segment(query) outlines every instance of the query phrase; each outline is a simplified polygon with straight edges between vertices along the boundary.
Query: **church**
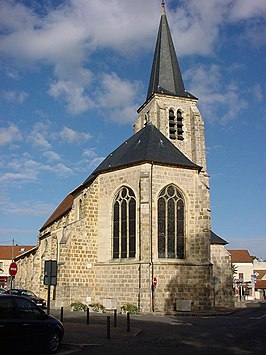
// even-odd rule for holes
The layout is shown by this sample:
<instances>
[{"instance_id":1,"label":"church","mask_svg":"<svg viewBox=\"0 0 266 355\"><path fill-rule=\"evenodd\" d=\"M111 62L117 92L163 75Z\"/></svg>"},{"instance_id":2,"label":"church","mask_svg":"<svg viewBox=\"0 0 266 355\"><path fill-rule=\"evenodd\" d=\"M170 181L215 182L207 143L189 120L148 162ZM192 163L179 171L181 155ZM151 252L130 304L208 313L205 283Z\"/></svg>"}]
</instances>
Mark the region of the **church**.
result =
<instances>
[{"instance_id":1,"label":"church","mask_svg":"<svg viewBox=\"0 0 266 355\"><path fill-rule=\"evenodd\" d=\"M138 110L133 135L120 145L76 188L64 199L40 229L37 246L17 259L18 266L17 283L43 296L48 292L43 280L45 260L57 261L57 282L52 288L51 307L66 307L77 301L87 305L98 303L106 307L119 309L127 304L135 305L139 312L169 312L179 310L209 310L213 304L213 276L217 277L219 292L216 298L216 306L232 306L232 274L229 254L224 248L225 241L211 232L211 218L209 176L207 171L204 121L197 106L198 99L186 90L184 84L166 15L164 1L162 1L162 10L146 99ZM215 244L215 255L211 254Z\"/></svg>"}]
</instances>

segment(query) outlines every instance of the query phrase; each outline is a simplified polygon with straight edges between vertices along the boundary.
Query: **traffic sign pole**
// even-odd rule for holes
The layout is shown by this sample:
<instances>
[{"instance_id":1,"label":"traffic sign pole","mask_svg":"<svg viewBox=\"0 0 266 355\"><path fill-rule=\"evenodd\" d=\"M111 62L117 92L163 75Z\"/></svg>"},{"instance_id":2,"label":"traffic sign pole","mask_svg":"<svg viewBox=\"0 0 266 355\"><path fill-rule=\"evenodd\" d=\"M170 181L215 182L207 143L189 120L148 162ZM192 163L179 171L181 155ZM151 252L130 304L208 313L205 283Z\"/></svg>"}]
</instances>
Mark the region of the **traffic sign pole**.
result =
<instances>
[{"instance_id":1,"label":"traffic sign pole","mask_svg":"<svg viewBox=\"0 0 266 355\"><path fill-rule=\"evenodd\" d=\"M11 277L10 288L11 290L13 286L13 280L17 272L18 268L16 263L14 262L12 262L9 267L9 273Z\"/></svg>"}]
</instances>

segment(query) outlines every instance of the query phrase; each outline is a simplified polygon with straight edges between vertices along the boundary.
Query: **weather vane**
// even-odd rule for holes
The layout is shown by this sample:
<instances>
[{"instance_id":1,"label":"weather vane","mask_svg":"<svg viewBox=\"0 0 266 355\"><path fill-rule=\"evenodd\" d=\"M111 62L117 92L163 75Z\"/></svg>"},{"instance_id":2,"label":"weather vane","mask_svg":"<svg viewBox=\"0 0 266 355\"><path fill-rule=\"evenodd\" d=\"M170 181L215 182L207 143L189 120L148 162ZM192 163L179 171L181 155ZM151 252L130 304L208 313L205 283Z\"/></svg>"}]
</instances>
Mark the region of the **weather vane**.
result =
<instances>
[{"instance_id":1,"label":"weather vane","mask_svg":"<svg viewBox=\"0 0 266 355\"><path fill-rule=\"evenodd\" d=\"M161 4L162 6L162 14L165 14L165 2L166 1L162 0Z\"/></svg>"}]
</instances>

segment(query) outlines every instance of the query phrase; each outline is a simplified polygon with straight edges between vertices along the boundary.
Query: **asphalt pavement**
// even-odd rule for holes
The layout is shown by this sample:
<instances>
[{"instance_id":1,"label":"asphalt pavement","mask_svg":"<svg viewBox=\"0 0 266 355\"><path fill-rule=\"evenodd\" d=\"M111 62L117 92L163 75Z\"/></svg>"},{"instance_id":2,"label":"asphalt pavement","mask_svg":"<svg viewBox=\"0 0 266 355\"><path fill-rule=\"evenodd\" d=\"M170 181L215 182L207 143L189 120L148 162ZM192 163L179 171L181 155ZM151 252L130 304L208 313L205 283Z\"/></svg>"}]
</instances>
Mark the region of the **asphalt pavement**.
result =
<instances>
[{"instance_id":1,"label":"asphalt pavement","mask_svg":"<svg viewBox=\"0 0 266 355\"><path fill-rule=\"evenodd\" d=\"M105 352L100 349L105 349L112 346L113 348L121 344L130 344L133 337L137 337L142 331L142 329L131 324L140 324L140 322L136 322L133 320L138 320L155 323L158 322L169 322L171 315L155 314L135 315L117 314L113 311L102 313L90 312L88 315L87 312L75 312L67 310L51 310L50 313L63 321L65 333L59 354L61 355L70 354L84 354L89 352L91 354L101 354ZM234 309L216 309L208 312L194 313L189 313L189 316L220 316L234 312ZM188 316L187 312L183 313L179 313L179 317ZM122 349L119 353L123 354Z\"/></svg>"}]
</instances>

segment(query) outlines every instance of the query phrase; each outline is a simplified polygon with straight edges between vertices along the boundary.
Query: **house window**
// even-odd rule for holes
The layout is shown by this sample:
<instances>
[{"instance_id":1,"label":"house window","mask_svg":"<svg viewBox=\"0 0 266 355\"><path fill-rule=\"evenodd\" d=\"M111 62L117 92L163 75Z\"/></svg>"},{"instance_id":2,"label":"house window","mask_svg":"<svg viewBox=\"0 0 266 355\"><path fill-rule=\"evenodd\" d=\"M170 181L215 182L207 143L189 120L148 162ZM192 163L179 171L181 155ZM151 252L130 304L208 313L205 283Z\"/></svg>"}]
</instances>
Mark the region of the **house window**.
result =
<instances>
[{"instance_id":1,"label":"house window","mask_svg":"<svg viewBox=\"0 0 266 355\"><path fill-rule=\"evenodd\" d=\"M131 258L135 257L136 247L136 201L135 196L133 190L128 187L122 187L117 193L114 201L113 214L113 259L122 258Z\"/></svg>"},{"instance_id":2,"label":"house window","mask_svg":"<svg viewBox=\"0 0 266 355\"><path fill-rule=\"evenodd\" d=\"M184 238L185 240L184 231L184 201L181 195L175 186L171 185L167 185L161 192L158 199L158 258L175 258L184 259Z\"/></svg>"}]
</instances>

